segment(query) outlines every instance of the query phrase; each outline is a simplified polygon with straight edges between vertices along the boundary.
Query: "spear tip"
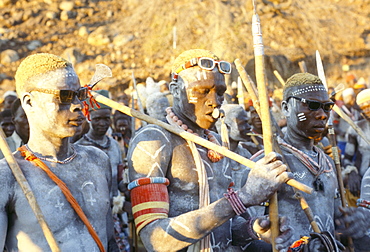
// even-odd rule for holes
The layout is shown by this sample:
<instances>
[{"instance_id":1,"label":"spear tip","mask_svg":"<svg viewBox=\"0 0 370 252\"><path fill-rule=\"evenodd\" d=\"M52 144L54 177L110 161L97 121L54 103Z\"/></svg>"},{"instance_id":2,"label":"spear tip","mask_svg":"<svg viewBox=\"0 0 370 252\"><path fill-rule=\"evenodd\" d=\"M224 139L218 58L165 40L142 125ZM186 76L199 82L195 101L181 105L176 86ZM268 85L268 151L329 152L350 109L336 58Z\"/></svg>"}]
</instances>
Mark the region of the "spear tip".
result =
<instances>
[{"instance_id":1,"label":"spear tip","mask_svg":"<svg viewBox=\"0 0 370 252\"><path fill-rule=\"evenodd\" d=\"M255 15L257 12L256 8L256 4L255 0L252 0L252 1L254 12Z\"/></svg>"}]
</instances>

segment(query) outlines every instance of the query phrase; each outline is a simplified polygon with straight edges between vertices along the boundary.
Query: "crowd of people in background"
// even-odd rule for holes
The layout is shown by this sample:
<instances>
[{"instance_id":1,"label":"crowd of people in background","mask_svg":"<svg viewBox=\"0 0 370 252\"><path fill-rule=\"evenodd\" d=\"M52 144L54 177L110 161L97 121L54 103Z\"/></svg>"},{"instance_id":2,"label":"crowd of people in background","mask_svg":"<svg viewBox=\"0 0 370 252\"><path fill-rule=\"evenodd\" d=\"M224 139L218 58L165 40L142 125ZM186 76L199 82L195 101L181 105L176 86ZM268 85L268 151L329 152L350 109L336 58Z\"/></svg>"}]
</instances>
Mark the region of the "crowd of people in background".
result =
<instances>
[{"instance_id":1,"label":"crowd of people in background","mask_svg":"<svg viewBox=\"0 0 370 252\"><path fill-rule=\"evenodd\" d=\"M98 107L90 108L90 119L84 119L82 130L70 138L70 143L77 145L84 145L93 146L102 150L108 155L112 170L112 186L110 196L113 211L115 238L120 251L140 251L140 238L136 235L130 195L128 188L129 181L127 156L131 141L135 135L146 123L107 106L99 103ZM221 109L225 114L223 121L228 129L229 149L247 158L256 158L264 149L262 130L262 122L252 101L246 92L242 102L237 95L236 85L230 85L224 95L225 99ZM370 143L362 138L347 122L332 110L331 114L335 131L337 144L340 150L340 157L343 179L346 190L346 199L350 207L357 207L361 194L362 182L370 164ZM169 90L169 83L164 80L157 82L149 77L146 82L138 84L137 91L130 88L121 94L111 93L107 90L97 90L102 94L127 106L143 112L156 119L166 122L169 115L168 108L174 105L174 96ZM348 74L344 90L335 90L335 86L328 89L329 98L369 137L370 131L370 90L364 78L358 78L352 74ZM0 114L0 124L5 134L7 143L13 152L29 141L29 124L20 100L14 91L9 91L4 94ZM283 108L281 100L286 107L290 98L286 99L278 92L270 92L270 106L274 121L281 132L289 134L290 122L285 118L289 107ZM231 165L235 189L241 188L245 182L243 178L246 167L232 160ZM326 131L315 142L316 146L330 156L332 152L330 143L326 139ZM370 251L362 244L370 244L368 238L361 237L362 241L356 244L358 251ZM221 119L210 130L222 135ZM247 209L264 215L263 206ZM317 181L317 187L335 187L327 183ZM289 138L285 138L281 143L290 142ZM254 212L248 215L256 215Z\"/></svg>"}]
</instances>

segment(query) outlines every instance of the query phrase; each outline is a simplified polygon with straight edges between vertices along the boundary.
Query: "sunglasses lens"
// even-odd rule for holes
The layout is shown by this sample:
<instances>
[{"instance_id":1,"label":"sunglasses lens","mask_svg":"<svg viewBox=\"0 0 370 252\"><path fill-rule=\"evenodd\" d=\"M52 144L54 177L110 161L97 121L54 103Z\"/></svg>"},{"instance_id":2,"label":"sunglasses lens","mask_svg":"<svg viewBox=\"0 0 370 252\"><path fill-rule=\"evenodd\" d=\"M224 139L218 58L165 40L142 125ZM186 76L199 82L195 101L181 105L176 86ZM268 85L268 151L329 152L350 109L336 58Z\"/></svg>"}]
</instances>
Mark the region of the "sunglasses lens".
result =
<instances>
[{"instance_id":1,"label":"sunglasses lens","mask_svg":"<svg viewBox=\"0 0 370 252\"><path fill-rule=\"evenodd\" d=\"M310 101L309 104L309 108L312 110L317 110L321 107L321 103L320 102Z\"/></svg>"},{"instance_id":2,"label":"sunglasses lens","mask_svg":"<svg viewBox=\"0 0 370 252\"><path fill-rule=\"evenodd\" d=\"M85 87L84 87L82 88L81 88L78 90L77 97L80 101L84 101L83 100L87 99L88 91L89 90Z\"/></svg>"},{"instance_id":3,"label":"sunglasses lens","mask_svg":"<svg viewBox=\"0 0 370 252\"><path fill-rule=\"evenodd\" d=\"M61 103L71 103L73 99L74 95L74 91L70 90L60 90L60 94L59 95Z\"/></svg>"},{"instance_id":4,"label":"sunglasses lens","mask_svg":"<svg viewBox=\"0 0 370 252\"><path fill-rule=\"evenodd\" d=\"M332 102L323 104L323 110L326 112L328 112L333 108L334 104L335 103L330 103Z\"/></svg>"},{"instance_id":5,"label":"sunglasses lens","mask_svg":"<svg viewBox=\"0 0 370 252\"><path fill-rule=\"evenodd\" d=\"M220 69L222 73L229 74L231 73L231 64L228 62L224 61L220 61L219 64Z\"/></svg>"},{"instance_id":6,"label":"sunglasses lens","mask_svg":"<svg viewBox=\"0 0 370 252\"><path fill-rule=\"evenodd\" d=\"M215 66L215 63L213 59L207 58L200 58L198 63L203 69L208 70L213 70Z\"/></svg>"}]
</instances>

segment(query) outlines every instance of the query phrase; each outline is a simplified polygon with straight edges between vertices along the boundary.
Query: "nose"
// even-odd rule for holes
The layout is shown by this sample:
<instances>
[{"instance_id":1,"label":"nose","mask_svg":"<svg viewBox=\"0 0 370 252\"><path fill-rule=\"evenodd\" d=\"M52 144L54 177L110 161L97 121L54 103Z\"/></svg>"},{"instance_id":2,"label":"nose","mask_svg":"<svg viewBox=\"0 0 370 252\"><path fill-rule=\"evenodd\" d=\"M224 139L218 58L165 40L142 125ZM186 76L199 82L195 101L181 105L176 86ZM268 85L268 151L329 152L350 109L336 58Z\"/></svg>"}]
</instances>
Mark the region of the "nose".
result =
<instances>
[{"instance_id":1,"label":"nose","mask_svg":"<svg viewBox=\"0 0 370 252\"><path fill-rule=\"evenodd\" d=\"M208 96L207 98L208 98L206 102L206 105L213 108L217 108L220 107L223 101L223 96L220 97L215 91L211 91Z\"/></svg>"},{"instance_id":2,"label":"nose","mask_svg":"<svg viewBox=\"0 0 370 252\"><path fill-rule=\"evenodd\" d=\"M316 112L315 110L316 114L315 118L318 120L324 120L328 119L328 116L329 112L325 112L321 106Z\"/></svg>"},{"instance_id":3,"label":"nose","mask_svg":"<svg viewBox=\"0 0 370 252\"><path fill-rule=\"evenodd\" d=\"M71 111L74 112L77 110L82 110L83 106L83 105L82 101L79 100L76 95L75 95L71 104Z\"/></svg>"}]
</instances>

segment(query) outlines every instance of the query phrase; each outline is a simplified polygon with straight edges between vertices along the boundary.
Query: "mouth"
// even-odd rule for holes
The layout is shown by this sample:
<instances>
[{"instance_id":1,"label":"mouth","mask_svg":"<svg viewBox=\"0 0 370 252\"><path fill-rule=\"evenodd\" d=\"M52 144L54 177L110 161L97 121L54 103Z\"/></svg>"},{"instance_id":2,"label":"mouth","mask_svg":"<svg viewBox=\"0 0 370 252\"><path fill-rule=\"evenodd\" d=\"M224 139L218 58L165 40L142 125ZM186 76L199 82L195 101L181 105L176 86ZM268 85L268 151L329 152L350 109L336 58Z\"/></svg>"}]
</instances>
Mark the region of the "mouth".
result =
<instances>
[{"instance_id":1,"label":"mouth","mask_svg":"<svg viewBox=\"0 0 370 252\"><path fill-rule=\"evenodd\" d=\"M325 125L321 124L319 125L313 125L315 126L311 127L317 131L324 131L325 129Z\"/></svg>"},{"instance_id":2,"label":"mouth","mask_svg":"<svg viewBox=\"0 0 370 252\"><path fill-rule=\"evenodd\" d=\"M205 114L208 119L209 117L209 120L213 122L217 120L217 118L215 118L213 112L214 114L214 110L206 112L206 114Z\"/></svg>"},{"instance_id":3,"label":"mouth","mask_svg":"<svg viewBox=\"0 0 370 252\"><path fill-rule=\"evenodd\" d=\"M74 118L69 120L68 123L73 126L81 126L84 121L84 118L82 116L78 116L80 117Z\"/></svg>"}]
</instances>

